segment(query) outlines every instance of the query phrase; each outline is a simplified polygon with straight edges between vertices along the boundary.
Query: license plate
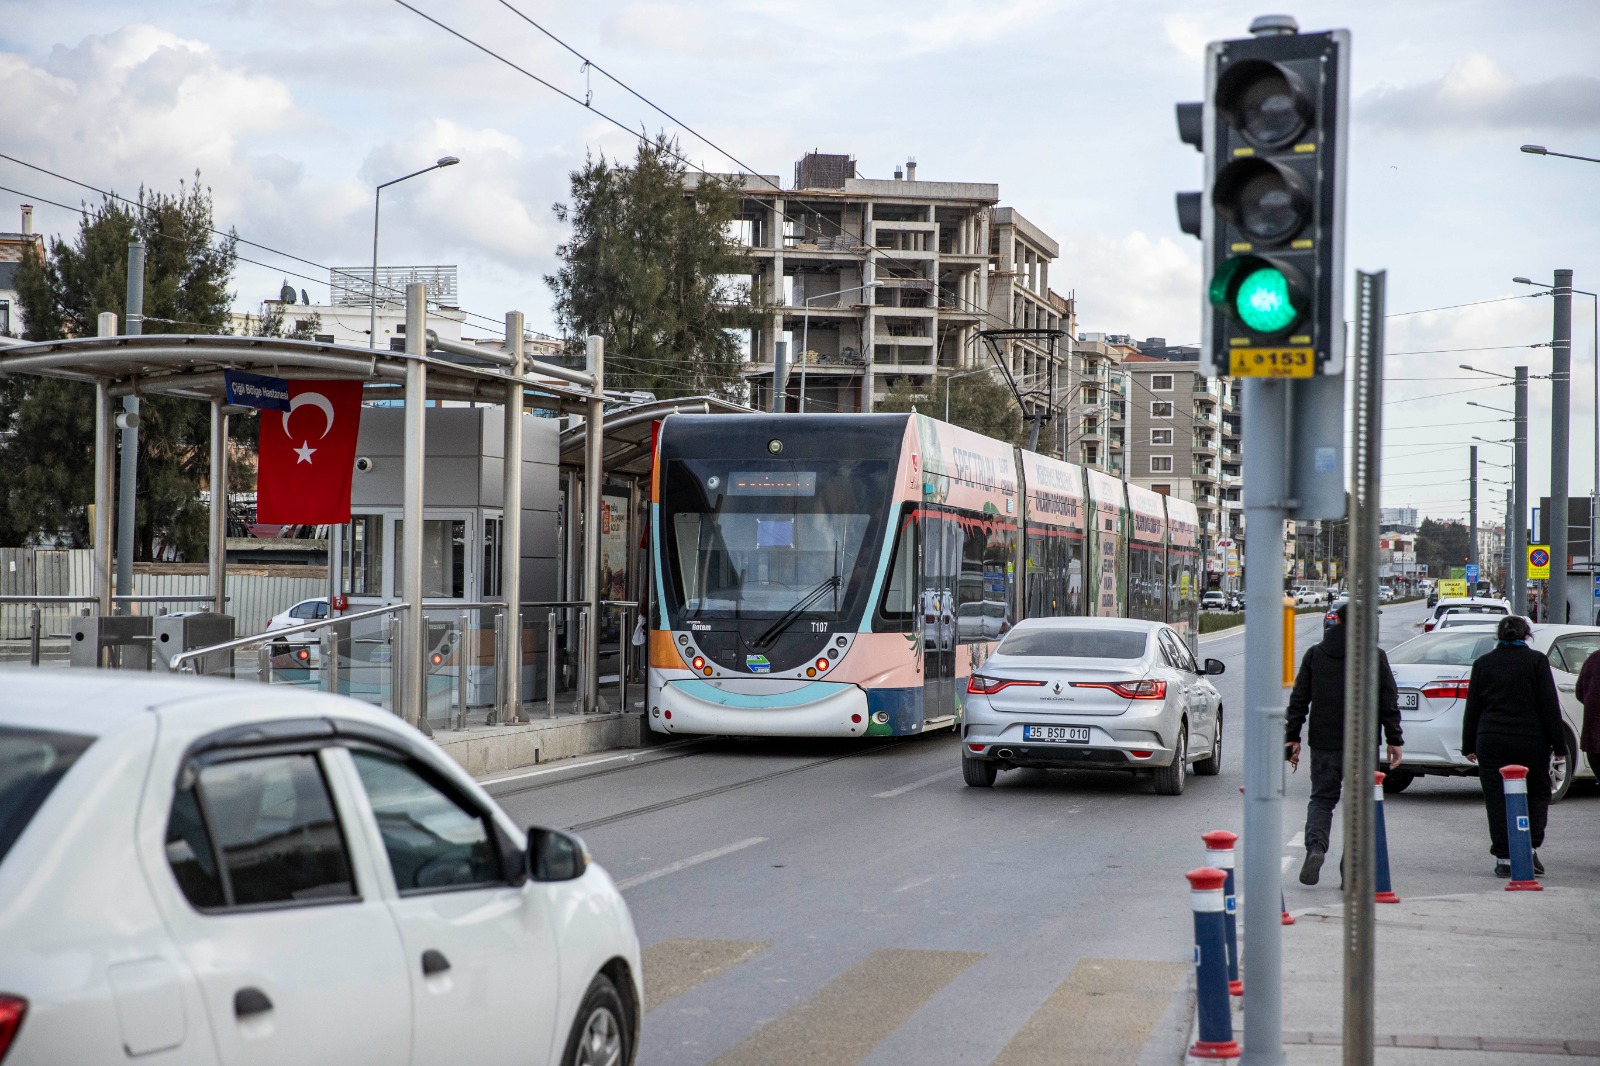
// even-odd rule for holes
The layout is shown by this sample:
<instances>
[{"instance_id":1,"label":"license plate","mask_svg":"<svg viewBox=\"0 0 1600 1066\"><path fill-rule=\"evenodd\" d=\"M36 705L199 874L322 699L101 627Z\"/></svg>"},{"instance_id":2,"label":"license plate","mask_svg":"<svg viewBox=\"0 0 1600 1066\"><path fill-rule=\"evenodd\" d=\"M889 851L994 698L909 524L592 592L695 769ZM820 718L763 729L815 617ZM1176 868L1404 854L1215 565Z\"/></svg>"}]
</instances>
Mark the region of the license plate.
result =
<instances>
[{"instance_id":1,"label":"license plate","mask_svg":"<svg viewBox=\"0 0 1600 1066\"><path fill-rule=\"evenodd\" d=\"M1237 348L1230 350L1230 375L1237 377L1273 377L1308 378L1314 375L1315 367L1314 350L1309 348Z\"/></svg>"},{"instance_id":2,"label":"license plate","mask_svg":"<svg viewBox=\"0 0 1600 1066\"><path fill-rule=\"evenodd\" d=\"M1087 743L1090 738L1090 730L1086 727L1076 727L1029 725L1024 727L1024 740L1029 741Z\"/></svg>"},{"instance_id":3,"label":"license plate","mask_svg":"<svg viewBox=\"0 0 1600 1066\"><path fill-rule=\"evenodd\" d=\"M1402 691L1398 693L1398 705L1401 710L1416 710L1419 706L1419 693L1412 691Z\"/></svg>"}]
</instances>

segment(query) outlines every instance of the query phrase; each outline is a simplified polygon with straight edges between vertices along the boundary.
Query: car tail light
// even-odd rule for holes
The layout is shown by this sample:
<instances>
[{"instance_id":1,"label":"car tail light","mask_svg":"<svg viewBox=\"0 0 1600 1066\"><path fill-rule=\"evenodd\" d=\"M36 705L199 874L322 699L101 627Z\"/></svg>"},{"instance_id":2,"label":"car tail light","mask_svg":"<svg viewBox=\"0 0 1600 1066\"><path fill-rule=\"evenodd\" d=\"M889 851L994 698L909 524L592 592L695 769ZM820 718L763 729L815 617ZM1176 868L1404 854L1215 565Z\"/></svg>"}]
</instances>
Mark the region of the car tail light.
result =
<instances>
[{"instance_id":1,"label":"car tail light","mask_svg":"<svg viewBox=\"0 0 1600 1066\"><path fill-rule=\"evenodd\" d=\"M1128 753L1134 758L1143 759L1150 758L1155 752L1148 750L1132 750Z\"/></svg>"},{"instance_id":2,"label":"car tail light","mask_svg":"<svg viewBox=\"0 0 1600 1066\"><path fill-rule=\"evenodd\" d=\"M1167 684L1165 680L1157 679L1142 679L1144 680L1121 682L1070 682L1073 688L1095 688L1109 690L1126 699L1165 699Z\"/></svg>"},{"instance_id":3,"label":"car tail light","mask_svg":"<svg viewBox=\"0 0 1600 1066\"><path fill-rule=\"evenodd\" d=\"M27 1001L19 997L0 995L0 1060L4 1059L23 1021L27 1007Z\"/></svg>"},{"instance_id":4,"label":"car tail light","mask_svg":"<svg viewBox=\"0 0 1600 1066\"><path fill-rule=\"evenodd\" d=\"M1431 699L1467 699L1469 681L1465 680L1447 680L1431 682L1423 686L1421 692L1424 697Z\"/></svg>"},{"instance_id":5,"label":"car tail light","mask_svg":"<svg viewBox=\"0 0 1600 1066\"><path fill-rule=\"evenodd\" d=\"M1021 680L994 678L974 674L969 677L967 693L986 695L997 693L1009 687L1015 686L1030 687L1039 687L1043 685L1043 681L1035 680Z\"/></svg>"}]
</instances>

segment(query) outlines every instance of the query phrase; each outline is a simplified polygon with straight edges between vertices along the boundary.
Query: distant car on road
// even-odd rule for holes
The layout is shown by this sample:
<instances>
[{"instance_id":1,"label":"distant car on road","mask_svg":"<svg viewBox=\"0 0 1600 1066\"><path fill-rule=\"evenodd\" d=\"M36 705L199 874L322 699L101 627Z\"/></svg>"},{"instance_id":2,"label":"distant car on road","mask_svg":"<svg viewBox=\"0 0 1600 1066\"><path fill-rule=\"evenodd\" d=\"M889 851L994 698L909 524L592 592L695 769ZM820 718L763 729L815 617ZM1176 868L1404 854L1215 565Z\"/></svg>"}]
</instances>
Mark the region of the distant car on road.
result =
<instances>
[{"instance_id":1,"label":"distant car on road","mask_svg":"<svg viewBox=\"0 0 1600 1066\"><path fill-rule=\"evenodd\" d=\"M328 618L330 613L328 597L319 597L300 601L284 611L270 618L266 627L267 633L303 624Z\"/></svg>"},{"instance_id":2,"label":"distant car on road","mask_svg":"<svg viewBox=\"0 0 1600 1066\"><path fill-rule=\"evenodd\" d=\"M1241 612L1245 610L1245 599L1244 594L1240 591L1230 591L1227 595L1227 608L1231 611L1237 611Z\"/></svg>"},{"instance_id":3,"label":"distant car on road","mask_svg":"<svg viewBox=\"0 0 1600 1066\"><path fill-rule=\"evenodd\" d=\"M1401 765L1385 777L1385 791L1402 792L1416 777L1425 775L1476 776L1478 766L1461 755L1462 725L1472 663L1496 646L1496 633L1487 626L1463 626L1417 636L1387 653L1398 688L1405 740ZM1574 692L1577 675L1587 657L1600 648L1600 627L1541 624L1533 626L1529 646L1549 656L1568 734L1563 774L1552 773L1552 799L1564 797L1574 776L1595 776L1594 760L1580 767L1577 736L1584 711Z\"/></svg>"},{"instance_id":4,"label":"distant car on road","mask_svg":"<svg viewBox=\"0 0 1600 1066\"><path fill-rule=\"evenodd\" d=\"M554 829L521 830L462 769L391 714L344 698L231 682L131 676L120 671L26 672L0 676L0 955L0 1055L9 1065L138 1061L197 1063L632 1063L643 1005L639 944L627 904L578 838Z\"/></svg>"},{"instance_id":5,"label":"distant car on road","mask_svg":"<svg viewBox=\"0 0 1600 1066\"><path fill-rule=\"evenodd\" d=\"M991 787L1000 771L1012 768L1150 770L1159 795L1181 795L1190 764L1197 774L1210 776L1221 772L1223 701L1207 676L1221 674L1225 664L1212 658L1198 664L1184 640L1170 627L1157 622L1103 618L1051 618L1020 621L969 680L964 708L963 778L970 787Z\"/></svg>"},{"instance_id":6,"label":"distant car on road","mask_svg":"<svg viewBox=\"0 0 1600 1066\"><path fill-rule=\"evenodd\" d=\"M1393 588L1387 585L1381 585L1379 588L1379 602L1390 602L1394 599L1395 595Z\"/></svg>"},{"instance_id":7,"label":"distant car on road","mask_svg":"<svg viewBox=\"0 0 1600 1066\"><path fill-rule=\"evenodd\" d=\"M1504 616L1510 613L1509 605L1505 600L1482 598L1441 598L1424 621L1424 632L1431 632L1437 627L1439 620L1446 613L1452 611L1499 616Z\"/></svg>"},{"instance_id":8,"label":"distant car on road","mask_svg":"<svg viewBox=\"0 0 1600 1066\"><path fill-rule=\"evenodd\" d=\"M1224 610L1227 606L1226 596L1220 591L1208 591L1203 594L1200 605L1202 609L1215 610Z\"/></svg>"},{"instance_id":9,"label":"distant car on road","mask_svg":"<svg viewBox=\"0 0 1600 1066\"><path fill-rule=\"evenodd\" d=\"M1437 620L1433 632L1472 626L1485 627L1497 627L1504 615L1493 613L1471 612L1456 610L1447 610Z\"/></svg>"}]
</instances>

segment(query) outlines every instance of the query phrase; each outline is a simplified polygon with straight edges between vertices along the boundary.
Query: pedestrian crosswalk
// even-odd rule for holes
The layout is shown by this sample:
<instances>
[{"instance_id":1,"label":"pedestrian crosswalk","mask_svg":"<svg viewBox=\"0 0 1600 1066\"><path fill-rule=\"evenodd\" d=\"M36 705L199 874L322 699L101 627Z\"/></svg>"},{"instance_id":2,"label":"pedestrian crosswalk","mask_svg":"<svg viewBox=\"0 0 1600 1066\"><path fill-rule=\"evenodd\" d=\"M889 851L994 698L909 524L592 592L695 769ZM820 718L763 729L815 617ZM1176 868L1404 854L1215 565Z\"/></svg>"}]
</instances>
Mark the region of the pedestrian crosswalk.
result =
<instances>
[{"instance_id":1,"label":"pedestrian crosswalk","mask_svg":"<svg viewBox=\"0 0 1600 1066\"><path fill-rule=\"evenodd\" d=\"M717 1066L767 1066L799 1062L811 1066L853 1066L866 1060L879 1045L913 1020L925 1005L988 955L982 952L882 947L867 954L772 1018L753 1017L716 1045L700 1043L701 1060ZM995 1066L1067 1066L1136 1062L1184 981L1189 967L1181 962L1086 958L1078 961L992 1060ZM771 952L768 941L674 938L654 944L643 953L647 1013L687 996L701 985L726 975L737 981L739 968ZM721 999L715 1013L726 1021L737 1006ZM647 1016L645 1046L649 1050L651 1023Z\"/></svg>"}]
</instances>

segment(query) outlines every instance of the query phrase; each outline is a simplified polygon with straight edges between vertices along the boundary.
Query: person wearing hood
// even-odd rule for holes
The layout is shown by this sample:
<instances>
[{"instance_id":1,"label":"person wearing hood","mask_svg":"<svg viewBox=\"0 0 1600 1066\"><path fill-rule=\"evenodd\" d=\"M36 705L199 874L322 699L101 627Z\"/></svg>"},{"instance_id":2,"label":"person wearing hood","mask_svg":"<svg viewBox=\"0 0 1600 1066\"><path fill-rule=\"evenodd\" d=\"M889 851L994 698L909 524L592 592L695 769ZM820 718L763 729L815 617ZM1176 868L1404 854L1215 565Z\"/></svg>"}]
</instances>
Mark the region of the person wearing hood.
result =
<instances>
[{"instance_id":1,"label":"person wearing hood","mask_svg":"<svg viewBox=\"0 0 1600 1066\"><path fill-rule=\"evenodd\" d=\"M1317 885L1329 845L1333 813L1342 791L1345 723L1347 604L1337 608L1337 623L1304 655L1289 702L1285 731L1286 759L1297 770L1302 748L1302 728L1309 716L1310 775L1312 787L1304 833L1306 855L1299 877L1302 884ZM1392 770L1400 764L1403 740L1397 686L1384 651L1378 649L1378 714L1387 746L1388 767Z\"/></svg>"}]
</instances>

